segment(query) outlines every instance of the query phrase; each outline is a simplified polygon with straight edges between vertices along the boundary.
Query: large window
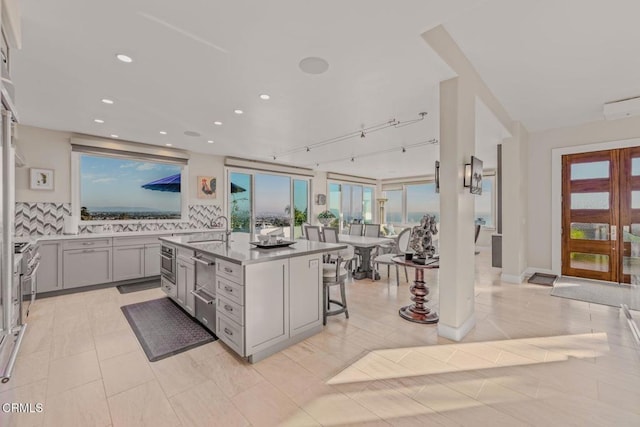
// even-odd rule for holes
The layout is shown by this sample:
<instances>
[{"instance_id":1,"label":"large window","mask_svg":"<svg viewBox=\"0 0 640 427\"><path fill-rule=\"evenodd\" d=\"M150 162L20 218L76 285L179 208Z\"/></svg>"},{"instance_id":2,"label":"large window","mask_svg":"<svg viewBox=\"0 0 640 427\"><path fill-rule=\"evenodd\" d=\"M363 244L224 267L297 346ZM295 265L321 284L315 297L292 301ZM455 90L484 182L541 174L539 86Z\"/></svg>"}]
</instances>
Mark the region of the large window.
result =
<instances>
[{"instance_id":1,"label":"large window","mask_svg":"<svg viewBox=\"0 0 640 427\"><path fill-rule=\"evenodd\" d=\"M435 215L439 223L440 219L439 194L435 192L435 182L427 182L422 184L388 185L392 189L387 189L384 193L388 199L385 205L385 214L387 223L399 225L417 225L424 214ZM482 189L482 195L474 196L475 206L475 221L487 228L495 228L495 208L496 204L494 191L495 183L495 175L490 173L483 176Z\"/></svg>"},{"instance_id":2,"label":"large window","mask_svg":"<svg viewBox=\"0 0 640 427\"><path fill-rule=\"evenodd\" d=\"M302 224L308 221L310 179L300 178L292 178L286 175L247 171L229 171L229 179L230 187L229 192L228 207L232 231L259 234L265 234L281 230L286 238L300 237L302 233Z\"/></svg>"},{"instance_id":3,"label":"large window","mask_svg":"<svg viewBox=\"0 0 640 427\"><path fill-rule=\"evenodd\" d=\"M361 223L372 223L374 219L373 205L374 199L374 187L355 184L349 184L330 182L328 186L329 190L329 200L328 209L340 220L331 226L345 227L354 222Z\"/></svg>"},{"instance_id":4,"label":"large window","mask_svg":"<svg viewBox=\"0 0 640 427\"><path fill-rule=\"evenodd\" d=\"M171 220L182 219L182 191L181 183L182 165L89 154L78 154L79 180L79 196L80 216L82 221L119 220Z\"/></svg>"}]
</instances>

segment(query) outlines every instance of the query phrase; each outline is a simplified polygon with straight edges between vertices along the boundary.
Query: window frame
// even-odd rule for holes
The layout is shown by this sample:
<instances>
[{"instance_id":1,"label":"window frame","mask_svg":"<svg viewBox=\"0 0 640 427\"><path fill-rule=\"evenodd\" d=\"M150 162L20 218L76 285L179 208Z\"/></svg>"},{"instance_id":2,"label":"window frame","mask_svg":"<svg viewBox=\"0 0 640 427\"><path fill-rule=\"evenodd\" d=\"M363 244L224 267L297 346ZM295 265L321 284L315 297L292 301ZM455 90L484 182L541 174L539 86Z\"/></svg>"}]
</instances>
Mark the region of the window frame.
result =
<instances>
[{"instance_id":1,"label":"window frame","mask_svg":"<svg viewBox=\"0 0 640 427\"><path fill-rule=\"evenodd\" d=\"M170 219L110 220L84 220L80 219L79 224L84 225L124 224L171 223L190 223L188 210L189 194L189 168L188 164L180 164L181 168L181 211L179 219ZM82 155L89 155L97 157L104 157L125 159L129 159L135 161L140 161L136 154L132 152L125 156L121 155L110 155L107 153L94 153L75 151L71 151L71 214L80 218L81 204L80 196L81 186L80 159ZM150 159L145 161L152 163L174 163L169 161L165 162Z\"/></svg>"},{"instance_id":2,"label":"window frame","mask_svg":"<svg viewBox=\"0 0 640 427\"><path fill-rule=\"evenodd\" d=\"M231 191L226 187L231 185L231 173L238 173L250 175L251 183L250 200L251 198L250 227L250 235L255 234L255 174L262 174L283 176L290 179L290 194L289 203L292 208L290 216L291 222L290 228L292 239L295 234L294 197L294 180L302 180L308 182L307 206L307 221L310 221L312 214L313 177L295 174L261 169L254 169L231 166L225 166L226 185L223 199L224 207L224 211L227 218L231 219L231 213L229 207L230 198Z\"/></svg>"},{"instance_id":3,"label":"window frame","mask_svg":"<svg viewBox=\"0 0 640 427\"><path fill-rule=\"evenodd\" d=\"M379 223L376 194L377 194L377 186L372 184L367 184L359 182L354 182L331 179L327 179L326 184L327 204L326 209L329 209L330 184L358 186L362 187L361 207L362 211L363 221L364 222L365 211L364 200L365 188L370 188L372 192L371 211L371 223L374 224ZM342 209L342 202L343 194L341 186L340 205L340 214L343 214ZM343 222L339 217L339 232L342 232L343 228ZM352 208L353 206L353 191L350 192L351 200L350 200Z\"/></svg>"}]
</instances>

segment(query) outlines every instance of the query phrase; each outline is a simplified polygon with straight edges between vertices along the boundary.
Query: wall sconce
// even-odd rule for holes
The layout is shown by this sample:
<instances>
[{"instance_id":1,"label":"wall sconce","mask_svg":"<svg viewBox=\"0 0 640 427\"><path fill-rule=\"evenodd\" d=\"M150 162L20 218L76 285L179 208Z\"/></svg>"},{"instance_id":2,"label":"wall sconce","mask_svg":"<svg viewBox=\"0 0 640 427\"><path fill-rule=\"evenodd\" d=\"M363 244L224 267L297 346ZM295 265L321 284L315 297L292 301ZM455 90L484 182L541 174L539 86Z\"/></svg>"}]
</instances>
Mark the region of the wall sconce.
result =
<instances>
[{"instance_id":1,"label":"wall sconce","mask_svg":"<svg viewBox=\"0 0 640 427\"><path fill-rule=\"evenodd\" d=\"M471 163L466 163L464 166L463 187L467 188L471 186Z\"/></svg>"}]
</instances>

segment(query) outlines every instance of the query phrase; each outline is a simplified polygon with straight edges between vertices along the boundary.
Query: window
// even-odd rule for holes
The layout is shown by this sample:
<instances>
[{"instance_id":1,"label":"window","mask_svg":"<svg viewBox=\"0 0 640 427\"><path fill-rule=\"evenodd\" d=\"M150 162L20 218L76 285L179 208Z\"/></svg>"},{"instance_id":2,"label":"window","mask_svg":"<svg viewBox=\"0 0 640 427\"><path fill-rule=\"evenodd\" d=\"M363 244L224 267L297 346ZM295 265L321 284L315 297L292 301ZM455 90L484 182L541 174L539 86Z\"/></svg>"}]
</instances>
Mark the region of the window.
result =
<instances>
[{"instance_id":1,"label":"window","mask_svg":"<svg viewBox=\"0 0 640 427\"><path fill-rule=\"evenodd\" d=\"M407 201L406 204L406 223L409 224L417 225L425 214L436 215L436 221L439 222L439 195L435 191L435 182L430 183L414 185L406 185L405 188Z\"/></svg>"},{"instance_id":2,"label":"window","mask_svg":"<svg viewBox=\"0 0 640 427\"><path fill-rule=\"evenodd\" d=\"M354 222L371 223L374 221L373 201L374 203L374 187L355 184L347 184L330 182L328 186L329 190L329 201L328 208L335 216L341 220L338 224L332 224L332 226L338 225L344 227Z\"/></svg>"},{"instance_id":3,"label":"window","mask_svg":"<svg viewBox=\"0 0 640 427\"><path fill-rule=\"evenodd\" d=\"M308 221L310 186L310 180L306 178L293 178L287 175L248 171L236 171L230 170L228 174L230 186L228 205L231 226L232 231L259 234L265 234L281 229L286 238L296 238L302 236L302 224Z\"/></svg>"},{"instance_id":4,"label":"window","mask_svg":"<svg viewBox=\"0 0 640 427\"><path fill-rule=\"evenodd\" d=\"M387 201L385 205L386 222L392 224L399 224L404 223L403 216L403 208L402 204L403 194L403 190L391 190L386 192Z\"/></svg>"},{"instance_id":5,"label":"window","mask_svg":"<svg viewBox=\"0 0 640 427\"><path fill-rule=\"evenodd\" d=\"M495 209L495 201L493 188L495 183L495 175L488 175L484 174L482 182L482 194L475 197L475 218L476 222L485 227L490 228L494 228L495 226L494 217Z\"/></svg>"},{"instance_id":6,"label":"window","mask_svg":"<svg viewBox=\"0 0 640 427\"><path fill-rule=\"evenodd\" d=\"M78 202L80 216L82 221L145 220L178 220L182 218L183 208L181 178L184 166L180 164L176 164L147 160L139 160L122 156L116 157L83 153L74 153L79 173L79 198Z\"/></svg>"}]
</instances>

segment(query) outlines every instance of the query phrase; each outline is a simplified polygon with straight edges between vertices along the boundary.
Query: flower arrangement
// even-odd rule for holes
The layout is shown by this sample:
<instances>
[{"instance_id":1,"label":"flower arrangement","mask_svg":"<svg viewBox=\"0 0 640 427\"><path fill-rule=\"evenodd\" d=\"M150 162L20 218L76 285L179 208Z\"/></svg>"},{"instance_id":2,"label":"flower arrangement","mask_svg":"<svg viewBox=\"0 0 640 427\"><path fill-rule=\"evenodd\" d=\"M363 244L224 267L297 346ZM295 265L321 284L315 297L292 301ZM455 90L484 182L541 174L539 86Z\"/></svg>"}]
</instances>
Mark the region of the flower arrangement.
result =
<instances>
[{"instance_id":1,"label":"flower arrangement","mask_svg":"<svg viewBox=\"0 0 640 427\"><path fill-rule=\"evenodd\" d=\"M331 223L336 217L331 211L327 210L324 211L319 213L317 217L320 222L325 226Z\"/></svg>"}]
</instances>

